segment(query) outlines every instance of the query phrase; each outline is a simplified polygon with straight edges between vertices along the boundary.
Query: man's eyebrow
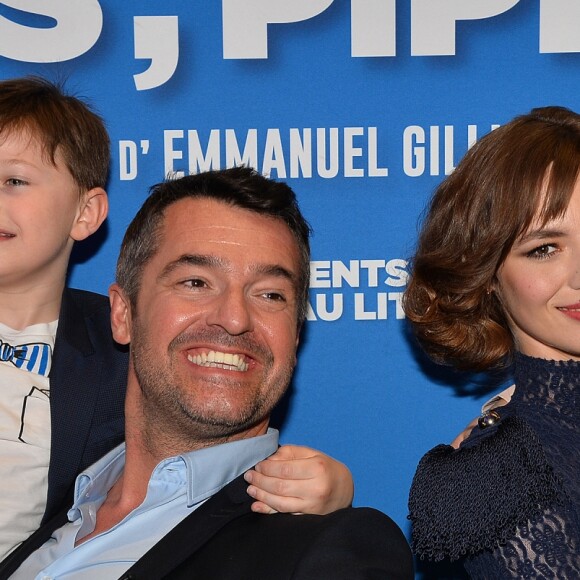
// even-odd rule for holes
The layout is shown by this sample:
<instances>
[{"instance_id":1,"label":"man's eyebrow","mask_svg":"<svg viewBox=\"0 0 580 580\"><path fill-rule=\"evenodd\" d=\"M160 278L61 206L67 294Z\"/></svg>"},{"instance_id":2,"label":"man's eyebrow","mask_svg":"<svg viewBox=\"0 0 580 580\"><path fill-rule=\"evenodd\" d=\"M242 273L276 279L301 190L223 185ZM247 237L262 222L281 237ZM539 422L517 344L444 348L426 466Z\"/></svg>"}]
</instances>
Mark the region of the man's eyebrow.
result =
<instances>
[{"instance_id":1,"label":"man's eyebrow","mask_svg":"<svg viewBox=\"0 0 580 580\"><path fill-rule=\"evenodd\" d=\"M216 256L199 254L185 254L180 256L176 259L166 264L159 276L160 279L167 277L176 269L183 266L200 266L214 268L226 268L227 266L225 262Z\"/></svg>"},{"instance_id":2,"label":"man's eyebrow","mask_svg":"<svg viewBox=\"0 0 580 580\"><path fill-rule=\"evenodd\" d=\"M251 268L255 274L269 276L287 279L289 281L294 285L297 285L297 276L292 272L282 266L278 265L273 265L265 264L263 265L257 265Z\"/></svg>"},{"instance_id":3,"label":"man's eyebrow","mask_svg":"<svg viewBox=\"0 0 580 580\"><path fill-rule=\"evenodd\" d=\"M167 264L163 269L158 279L166 278L176 269L183 266L198 266L228 270L230 266L227 261L213 255L197 254L184 254ZM289 280L292 284L297 285L297 276L289 270L280 265L274 264L258 264L252 266L251 270L254 274L282 278Z\"/></svg>"}]
</instances>

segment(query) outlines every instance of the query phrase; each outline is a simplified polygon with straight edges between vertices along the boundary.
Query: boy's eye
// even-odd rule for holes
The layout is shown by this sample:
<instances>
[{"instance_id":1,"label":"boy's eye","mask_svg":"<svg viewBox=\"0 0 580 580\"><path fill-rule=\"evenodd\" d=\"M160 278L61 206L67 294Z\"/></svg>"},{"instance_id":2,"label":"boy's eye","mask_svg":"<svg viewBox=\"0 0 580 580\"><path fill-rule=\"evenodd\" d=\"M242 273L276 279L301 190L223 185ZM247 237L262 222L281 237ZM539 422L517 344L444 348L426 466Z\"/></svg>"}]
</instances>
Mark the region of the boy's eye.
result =
<instances>
[{"instance_id":1,"label":"boy's eye","mask_svg":"<svg viewBox=\"0 0 580 580\"><path fill-rule=\"evenodd\" d=\"M10 186L20 186L25 185L28 183L26 181L16 178L8 178L5 183Z\"/></svg>"}]
</instances>

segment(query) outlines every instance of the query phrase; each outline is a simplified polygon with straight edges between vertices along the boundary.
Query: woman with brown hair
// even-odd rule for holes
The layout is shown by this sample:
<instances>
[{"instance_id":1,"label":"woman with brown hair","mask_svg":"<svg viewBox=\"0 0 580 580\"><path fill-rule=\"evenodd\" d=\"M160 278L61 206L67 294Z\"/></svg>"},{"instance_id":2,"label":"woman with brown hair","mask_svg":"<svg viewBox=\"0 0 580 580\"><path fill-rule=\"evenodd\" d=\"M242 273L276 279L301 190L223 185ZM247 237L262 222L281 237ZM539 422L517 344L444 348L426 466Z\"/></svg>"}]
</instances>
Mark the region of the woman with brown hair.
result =
<instances>
[{"instance_id":1,"label":"woman with brown hair","mask_svg":"<svg viewBox=\"0 0 580 580\"><path fill-rule=\"evenodd\" d=\"M421 558L462 560L471 578L542 578L575 579L580 577L579 542L580 449L578 388L580 373L580 116L563 107L544 107L517 118L481 139L435 192L421 232L404 307L421 346L434 361L460 369L478 371L510 367L516 387L510 402L483 415L474 430L457 448L441 444L426 454L418 465L409 500L414 549Z\"/></svg>"}]
</instances>

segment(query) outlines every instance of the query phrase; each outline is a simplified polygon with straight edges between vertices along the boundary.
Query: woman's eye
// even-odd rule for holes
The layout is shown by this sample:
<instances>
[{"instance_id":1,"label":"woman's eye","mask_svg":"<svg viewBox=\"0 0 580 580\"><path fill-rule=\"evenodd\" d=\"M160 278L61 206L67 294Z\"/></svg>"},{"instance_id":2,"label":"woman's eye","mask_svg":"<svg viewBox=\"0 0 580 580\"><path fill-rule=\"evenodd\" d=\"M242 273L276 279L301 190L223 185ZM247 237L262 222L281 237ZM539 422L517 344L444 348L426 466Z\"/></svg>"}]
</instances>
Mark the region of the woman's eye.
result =
<instances>
[{"instance_id":1,"label":"woman's eye","mask_svg":"<svg viewBox=\"0 0 580 580\"><path fill-rule=\"evenodd\" d=\"M528 252L527 255L528 257L541 259L548 257L552 254L558 250L554 244L544 244L537 247Z\"/></svg>"}]
</instances>

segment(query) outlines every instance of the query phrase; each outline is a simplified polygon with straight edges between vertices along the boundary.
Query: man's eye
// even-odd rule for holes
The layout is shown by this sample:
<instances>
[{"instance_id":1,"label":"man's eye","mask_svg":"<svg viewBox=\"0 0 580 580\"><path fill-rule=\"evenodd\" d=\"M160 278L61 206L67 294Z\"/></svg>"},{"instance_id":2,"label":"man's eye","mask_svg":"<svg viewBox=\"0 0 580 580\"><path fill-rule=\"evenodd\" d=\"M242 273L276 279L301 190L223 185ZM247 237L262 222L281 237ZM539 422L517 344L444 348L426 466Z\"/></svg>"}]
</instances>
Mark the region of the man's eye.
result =
<instances>
[{"instance_id":1,"label":"man's eye","mask_svg":"<svg viewBox=\"0 0 580 580\"><path fill-rule=\"evenodd\" d=\"M286 298L281 294L276 292L268 292L263 294L264 297L269 300L276 301L285 302Z\"/></svg>"},{"instance_id":2,"label":"man's eye","mask_svg":"<svg viewBox=\"0 0 580 580\"><path fill-rule=\"evenodd\" d=\"M206 284L203 280L199 279L190 279L185 281L181 283L187 287L194 288L202 288L206 286Z\"/></svg>"}]
</instances>

